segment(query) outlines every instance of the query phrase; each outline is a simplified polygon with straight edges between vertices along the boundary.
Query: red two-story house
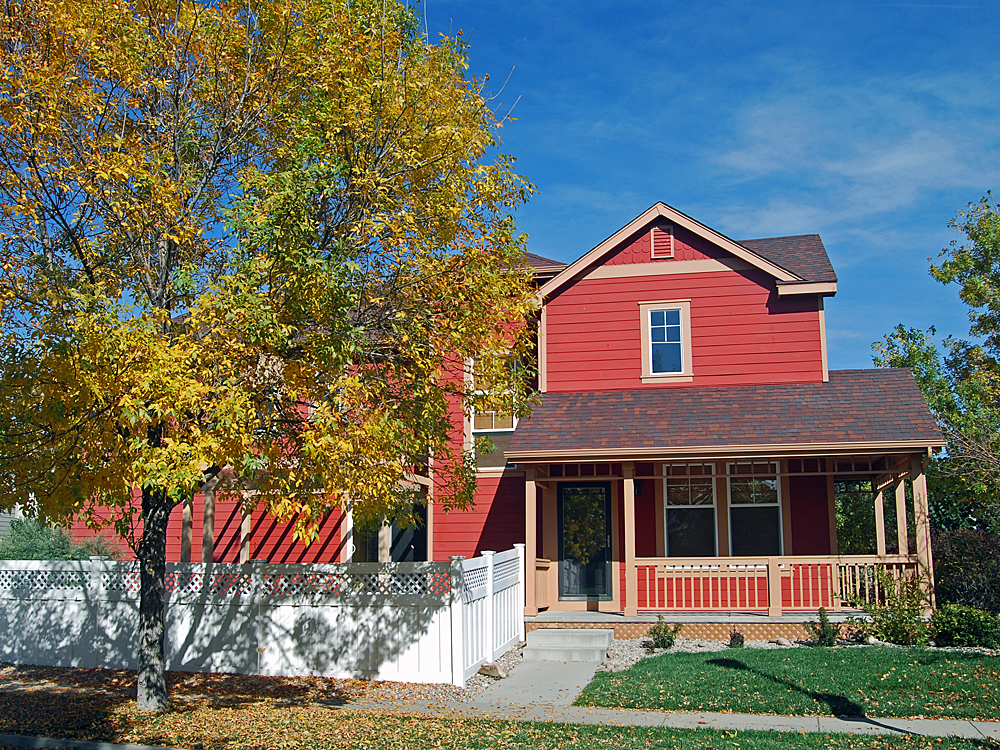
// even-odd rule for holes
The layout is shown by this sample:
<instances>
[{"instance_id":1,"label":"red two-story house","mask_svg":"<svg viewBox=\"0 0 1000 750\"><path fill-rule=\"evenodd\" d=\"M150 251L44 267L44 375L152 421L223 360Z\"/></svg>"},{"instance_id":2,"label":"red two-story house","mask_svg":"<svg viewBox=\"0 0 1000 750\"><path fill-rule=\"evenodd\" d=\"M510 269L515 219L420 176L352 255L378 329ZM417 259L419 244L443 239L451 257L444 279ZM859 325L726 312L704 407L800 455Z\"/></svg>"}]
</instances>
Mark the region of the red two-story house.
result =
<instances>
[{"instance_id":1,"label":"red two-story house","mask_svg":"<svg viewBox=\"0 0 1000 750\"><path fill-rule=\"evenodd\" d=\"M474 416L466 435L488 434L501 450L480 460L480 494L475 512L433 515L432 555L436 558L527 542L527 616L546 610L616 612L632 615L646 611L813 611L873 595L879 566L896 575L932 569L924 470L931 450L942 444L941 435L911 374L903 369L828 371L823 300L837 292L837 278L818 234L734 241L660 202L574 262L566 266L535 257L541 307L538 335L540 405L520 424L491 414ZM834 482L864 483L870 489L875 520L875 555L838 556ZM885 538L894 514L896 539Z\"/></svg>"},{"instance_id":2,"label":"red two-story house","mask_svg":"<svg viewBox=\"0 0 1000 750\"><path fill-rule=\"evenodd\" d=\"M660 202L569 265L529 255L539 287L538 362L540 405L521 423L500 414L465 415L456 407L456 431L471 448L477 435L489 435L498 451L478 457L479 489L475 509L446 513L430 499L422 528L399 531L389 527L362 540L340 509L333 509L309 548L293 540L290 526L272 521L262 509L244 517L236 499L197 496L193 505L175 512L170 531L170 559L293 562L443 560L526 543L528 565L526 614L583 612L732 611L774 614L831 608L874 593L877 567L898 575L932 570L924 469L931 450L944 442L914 379L905 369L828 371L823 300L837 293L837 278L818 234L734 241ZM847 482L868 486L875 520L874 555L838 555L834 485Z\"/></svg>"}]
</instances>

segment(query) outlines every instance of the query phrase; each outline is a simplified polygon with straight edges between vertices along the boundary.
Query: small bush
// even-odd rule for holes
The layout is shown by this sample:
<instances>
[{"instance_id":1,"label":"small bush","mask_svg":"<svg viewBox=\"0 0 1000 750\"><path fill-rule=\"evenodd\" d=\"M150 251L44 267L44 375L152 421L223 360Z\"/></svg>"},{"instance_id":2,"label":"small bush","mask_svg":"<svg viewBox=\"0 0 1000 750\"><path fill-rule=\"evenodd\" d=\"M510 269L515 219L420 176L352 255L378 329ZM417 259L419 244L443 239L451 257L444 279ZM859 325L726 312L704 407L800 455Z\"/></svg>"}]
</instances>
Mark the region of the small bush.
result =
<instances>
[{"instance_id":1,"label":"small bush","mask_svg":"<svg viewBox=\"0 0 1000 750\"><path fill-rule=\"evenodd\" d=\"M741 631L733 630L730 634L730 638L728 644L728 648L743 648L745 645L745 638Z\"/></svg>"},{"instance_id":2,"label":"small bush","mask_svg":"<svg viewBox=\"0 0 1000 750\"><path fill-rule=\"evenodd\" d=\"M817 645L823 647L830 647L835 646L840 635L841 627L830 622L827 611L822 606L818 611L818 622L811 622L806 625Z\"/></svg>"},{"instance_id":3,"label":"small bush","mask_svg":"<svg viewBox=\"0 0 1000 750\"><path fill-rule=\"evenodd\" d=\"M61 529L47 525L35 518L28 517L11 520L9 536L0 538L0 559L11 560L56 560L87 559L92 556L102 556L116 559L119 553L116 548L103 539L93 539L80 544L73 543L68 535Z\"/></svg>"},{"instance_id":4,"label":"small bush","mask_svg":"<svg viewBox=\"0 0 1000 750\"><path fill-rule=\"evenodd\" d=\"M681 632L683 625L679 624L670 625L664 621L662 616L658 616L658 622L651 626L649 633L651 647L658 649L670 649L674 644L677 636Z\"/></svg>"},{"instance_id":5,"label":"small bush","mask_svg":"<svg viewBox=\"0 0 1000 750\"><path fill-rule=\"evenodd\" d=\"M933 547L936 597L938 604L961 604L1000 614L1000 536L976 529L935 530L933 537Z\"/></svg>"},{"instance_id":6,"label":"small bush","mask_svg":"<svg viewBox=\"0 0 1000 750\"><path fill-rule=\"evenodd\" d=\"M899 645L925 645L929 638L929 627L922 614L926 601L925 587L926 578L893 578L880 569L875 569L875 576L882 593L882 602L854 602L855 606L862 607L868 614L871 620L854 622L866 634L871 635L882 641Z\"/></svg>"},{"instance_id":7,"label":"small bush","mask_svg":"<svg viewBox=\"0 0 1000 750\"><path fill-rule=\"evenodd\" d=\"M931 620L931 628L936 644L942 646L984 647L993 649L1000 648L1000 618L990 612L978 608L955 604L946 604L936 611Z\"/></svg>"}]
</instances>

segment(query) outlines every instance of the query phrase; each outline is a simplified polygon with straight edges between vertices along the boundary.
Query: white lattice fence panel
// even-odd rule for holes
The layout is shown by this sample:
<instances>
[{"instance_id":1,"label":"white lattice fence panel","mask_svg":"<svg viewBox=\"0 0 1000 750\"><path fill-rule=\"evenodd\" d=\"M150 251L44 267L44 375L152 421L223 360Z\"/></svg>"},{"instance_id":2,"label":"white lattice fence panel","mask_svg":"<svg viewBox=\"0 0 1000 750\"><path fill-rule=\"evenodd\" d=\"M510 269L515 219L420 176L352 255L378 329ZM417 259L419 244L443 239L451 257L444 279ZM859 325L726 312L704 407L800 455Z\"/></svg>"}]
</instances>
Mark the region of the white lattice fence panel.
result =
<instances>
[{"instance_id":1,"label":"white lattice fence panel","mask_svg":"<svg viewBox=\"0 0 1000 750\"><path fill-rule=\"evenodd\" d=\"M30 569L26 570L6 570L0 570L0 590L29 590L33 591L56 590L85 590L89 576L86 572L76 571Z\"/></svg>"},{"instance_id":2,"label":"white lattice fence panel","mask_svg":"<svg viewBox=\"0 0 1000 750\"><path fill-rule=\"evenodd\" d=\"M324 572L320 573L300 572L264 572L262 576L263 584L262 594L278 597L299 596L440 596L450 592L450 575L446 572L405 572L399 571L377 572L355 572L348 569L341 572Z\"/></svg>"},{"instance_id":3,"label":"white lattice fence panel","mask_svg":"<svg viewBox=\"0 0 1000 750\"><path fill-rule=\"evenodd\" d=\"M102 584L105 591L139 596L141 581L140 574L138 570L112 570L106 571L102 574Z\"/></svg>"}]
</instances>

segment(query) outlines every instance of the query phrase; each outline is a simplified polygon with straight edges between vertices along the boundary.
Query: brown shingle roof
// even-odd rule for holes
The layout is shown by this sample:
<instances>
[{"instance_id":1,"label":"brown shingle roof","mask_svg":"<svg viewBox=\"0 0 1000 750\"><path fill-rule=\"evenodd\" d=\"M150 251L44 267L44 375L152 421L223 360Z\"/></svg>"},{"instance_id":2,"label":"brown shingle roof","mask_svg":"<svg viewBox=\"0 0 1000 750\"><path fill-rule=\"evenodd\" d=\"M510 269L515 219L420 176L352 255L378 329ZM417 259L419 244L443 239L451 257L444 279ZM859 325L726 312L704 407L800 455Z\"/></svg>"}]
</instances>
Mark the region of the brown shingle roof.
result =
<instances>
[{"instance_id":1,"label":"brown shingle roof","mask_svg":"<svg viewBox=\"0 0 1000 750\"><path fill-rule=\"evenodd\" d=\"M572 393L546 393L530 418L520 421L505 454L512 461L548 456L604 457L680 453L686 449L767 448L772 447L865 445L874 449L911 448L944 445L940 432L909 369L878 369L831 371L828 383L713 387L685 387L616 392Z\"/></svg>"},{"instance_id":2,"label":"brown shingle roof","mask_svg":"<svg viewBox=\"0 0 1000 750\"><path fill-rule=\"evenodd\" d=\"M525 257L529 266L536 269L561 269L567 265L562 262L546 258L530 252L525 252Z\"/></svg>"},{"instance_id":3,"label":"brown shingle roof","mask_svg":"<svg viewBox=\"0 0 1000 750\"><path fill-rule=\"evenodd\" d=\"M807 282L836 282L837 278L819 234L807 234L794 236L741 240L739 244L801 278Z\"/></svg>"}]
</instances>

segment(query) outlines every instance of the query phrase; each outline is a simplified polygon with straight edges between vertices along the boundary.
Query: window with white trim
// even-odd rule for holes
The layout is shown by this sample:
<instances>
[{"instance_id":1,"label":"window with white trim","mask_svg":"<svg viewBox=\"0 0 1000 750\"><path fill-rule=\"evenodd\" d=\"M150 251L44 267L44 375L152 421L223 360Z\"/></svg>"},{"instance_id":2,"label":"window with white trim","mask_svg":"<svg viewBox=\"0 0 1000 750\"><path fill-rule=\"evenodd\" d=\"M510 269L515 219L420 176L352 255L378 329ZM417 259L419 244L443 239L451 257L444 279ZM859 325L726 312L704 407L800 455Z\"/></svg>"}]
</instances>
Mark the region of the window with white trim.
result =
<instances>
[{"instance_id":1,"label":"window with white trim","mask_svg":"<svg viewBox=\"0 0 1000 750\"><path fill-rule=\"evenodd\" d=\"M517 422L516 418L511 415L505 415L492 411L478 412L473 415L472 433L474 446L480 446L475 449L477 468L502 468L506 463L504 452L509 444ZM480 450L485 438L492 444L493 449L488 451Z\"/></svg>"},{"instance_id":2,"label":"window with white trim","mask_svg":"<svg viewBox=\"0 0 1000 750\"><path fill-rule=\"evenodd\" d=\"M732 556L770 556L782 554L780 487L777 462L741 462L728 464L728 476L731 552Z\"/></svg>"},{"instance_id":3,"label":"window with white trim","mask_svg":"<svg viewBox=\"0 0 1000 750\"><path fill-rule=\"evenodd\" d=\"M642 383L650 383L665 381L692 381L690 314L690 300L677 300L675 301L649 302L639 303L642 341Z\"/></svg>"},{"instance_id":4,"label":"window with white trim","mask_svg":"<svg viewBox=\"0 0 1000 750\"><path fill-rule=\"evenodd\" d=\"M667 464L663 465L664 483L665 539L666 555L670 557L713 557L717 555L716 510L714 464Z\"/></svg>"}]
</instances>

